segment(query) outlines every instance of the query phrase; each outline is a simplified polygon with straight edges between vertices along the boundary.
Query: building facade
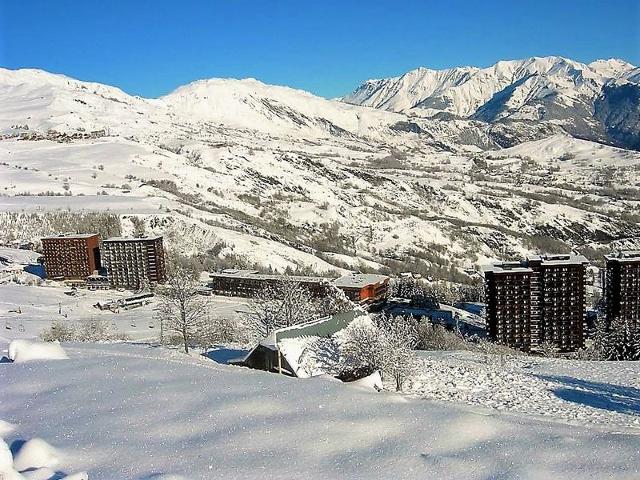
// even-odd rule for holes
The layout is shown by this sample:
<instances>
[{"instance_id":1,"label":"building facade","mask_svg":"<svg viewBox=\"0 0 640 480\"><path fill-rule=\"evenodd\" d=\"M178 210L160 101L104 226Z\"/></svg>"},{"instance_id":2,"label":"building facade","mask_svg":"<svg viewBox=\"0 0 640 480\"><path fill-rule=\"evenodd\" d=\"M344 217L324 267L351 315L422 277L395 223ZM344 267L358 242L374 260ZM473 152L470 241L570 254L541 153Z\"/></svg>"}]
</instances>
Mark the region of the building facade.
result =
<instances>
[{"instance_id":1,"label":"building facade","mask_svg":"<svg viewBox=\"0 0 640 480\"><path fill-rule=\"evenodd\" d=\"M356 302L367 302L381 299L387 297L389 284L389 277L383 275L363 274L351 274L335 279L311 276L287 276L275 274L261 274L254 270L244 270L228 269L220 272L215 272L210 274L211 281L209 285L213 292L225 295L251 297L265 288L283 281L290 281L299 284L310 292L312 296L317 297L327 296L332 286L342 290L349 299Z\"/></svg>"},{"instance_id":2,"label":"building facade","mask_svg":"<svg viewBox=\"0 0 640 480\"><path fill-rule=\"evenodd\" d=\"M288 276L273 274L262 274L255 270L226 269L220 272L215 272L210 274L210 288L217 294L234 296L253 297L259 292L268 287L277 285L279 282L286 281L297 283L309 291L314 297L318 297L326 295L330 279L325 277L305 276Z\"/></svg>"},{"instance_id":3,"label":"building facade","mask_svg":"<svg viewBox=\"0 0 640 480\"><path fill-rule=\"evenodd\" d=\"M100 239L98 234L66 234L58 236L42 238L42 244L44 255L44 266L47 277L52 279L73 280L84 279L101 268L101 261L99 245Z\"/></svg>"},{"instance_id":4,"label":"building facade","mask_svg":"<svg viewBox=\"0 0 640 480\"><path fill-rule=\"evenodd\" d=\"M147 287L151 288L160 283L164 283L166 279L165 261L162 237L144 238L126 238L116 237L102 241L102 249L103 263L106 268L110 285L115 288L124 288L137 290Z\"/></svg>"},{"instance_id":5,"label":"building facade","mask_svg":"<svg viewBox=\"0 0 640 480\"><path fill-rule=\"evenodd\" d=\"M354 273L333 280L333 285L342 290L349 299L355 302L372 302L384 299L388 296L389 290L389 277L377 274L362 274Z\"/></svg>"},{"instance_id":6,"label":"building facade","mask_svg":"<svg viewBox=\"0 0 640 480\"><path fill-rule=\"evenodd\" d=\"M585 301L586 269L588 262L585 257L578 255L544 255L530 257L520 262L509 262L495 265L485 272L485 283L487 303L486 316L489 336L496 342L526 351L538 351L544 343L551 344L561 352L572 352L584 347L586 306Z\"/></svg>"},{"instance_id":7,"label":"building facade","mask_svg":"<svg viewBox=\"0 0 640 480\"><path fill-rule=\"evenodd\" d=\"M640 328L640 251L622 251L617 254L605 257L606 265L603 288L607 321L609 324L615 319L627 322L635 328Z\"/></svg>"}]
</instances>

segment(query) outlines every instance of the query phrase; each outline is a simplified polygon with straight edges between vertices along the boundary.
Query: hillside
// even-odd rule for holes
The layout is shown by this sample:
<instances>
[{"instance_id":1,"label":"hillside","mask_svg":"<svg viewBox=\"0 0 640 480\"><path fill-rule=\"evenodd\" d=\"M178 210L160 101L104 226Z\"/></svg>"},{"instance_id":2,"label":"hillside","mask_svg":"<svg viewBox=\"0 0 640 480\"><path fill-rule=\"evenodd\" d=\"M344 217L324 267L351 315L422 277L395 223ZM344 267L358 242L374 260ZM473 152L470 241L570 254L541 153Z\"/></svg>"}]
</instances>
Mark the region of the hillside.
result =
<instances>
[{"instance_id":1,"label":"hillside","mask_svg":"<svg viewBox=\"0 0 640 480\"><path fill-rule=\"evenodd\" d=\"M0 231L3 237L37 237L60 228L60 212L93 210L118 214L125 234L133 232L140 217L147 233L166 234L169 247L226 259L231 263L323 271L341 269L413 271L463 281L472 279L468 274L491 260L543 250L581 249L593 257L614 247L638 245L638 218L640 153L573 138L556 125L540 122L513 125L469 119L426 118L327 100L294 89L268 85L255 80L205 80L181 87L162 99L132 97L119 89L35 70L0 70L0 172L3 182L0 200ZM599 70L619 68L608 63Z\"/></svg>"}]
</instances>

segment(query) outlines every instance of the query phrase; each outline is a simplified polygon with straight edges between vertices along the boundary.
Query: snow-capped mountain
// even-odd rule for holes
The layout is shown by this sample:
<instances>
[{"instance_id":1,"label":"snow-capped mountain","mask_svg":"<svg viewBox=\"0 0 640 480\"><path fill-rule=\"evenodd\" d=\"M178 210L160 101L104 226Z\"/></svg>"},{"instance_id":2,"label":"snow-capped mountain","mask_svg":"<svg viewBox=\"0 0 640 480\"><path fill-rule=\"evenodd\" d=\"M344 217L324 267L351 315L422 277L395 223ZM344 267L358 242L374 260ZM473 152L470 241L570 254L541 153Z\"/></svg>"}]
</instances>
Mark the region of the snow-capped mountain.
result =
<instances>
[{"instance_id":1,"label":"snow-capped mountain","mask_svg":"<svg viewBox=\"0 0 640 480\"><path fill-rule=\"evenodd\" d=\"M634 247L640 232L635 212L640 201L640 153L574 138L553 121L483 121L475 112L488 112L495 95L477 107L472 118L421 117L414 114L418 107L398 112L328 100L301 91L250 80L213 79L194 82L156 100L132 96L116 88L34 70L0 71L0 240L5 237L34 238L65 228L56 211L105 210L120 215L125 235L137 227L131 218L143 218L148 233L164 234L170 247L189 252L208 252L235 264L270 266L277 269L302 267L319 272L334 269L417 271L427 275L460 279L488 261L543 250L590 249L592 253L620 246ZM623 129L633 123L633 114L622 114L619 106L634 102L623 93L635 71L617 62L595 64L589 78L625 71L606 85L615 92L598 96L596 114ZM440 80L462 86L480 70L458 69ZM561 68L577 70L569 60ZM421 93L414 101L425 103Z\"/></svg>"},{"instance_id":2,"label":"snow-capped mountain","mask_svg":"<svg viewBox=\"0 0 640 480\"><path fill-rule=\"evenodd\" d=\"M617 108L624 107L624 115L636 116L640 110L640 90L638 86L638 68L619 59L601 60L586 64L560 57L535 57L523 60L501 61L487 68L461 67L443 70L417 69L398 77L367 81L342 99L347 103L362 105L423 117L450 116L475 119L490 123L503 122L553 122L574 136L635 148L640 138L640 130L627 122L623 126L598 114L598 102L608 102L608 97L625 95L627 102L622 104L617 100Z\"/></svg>"}]
</instances>

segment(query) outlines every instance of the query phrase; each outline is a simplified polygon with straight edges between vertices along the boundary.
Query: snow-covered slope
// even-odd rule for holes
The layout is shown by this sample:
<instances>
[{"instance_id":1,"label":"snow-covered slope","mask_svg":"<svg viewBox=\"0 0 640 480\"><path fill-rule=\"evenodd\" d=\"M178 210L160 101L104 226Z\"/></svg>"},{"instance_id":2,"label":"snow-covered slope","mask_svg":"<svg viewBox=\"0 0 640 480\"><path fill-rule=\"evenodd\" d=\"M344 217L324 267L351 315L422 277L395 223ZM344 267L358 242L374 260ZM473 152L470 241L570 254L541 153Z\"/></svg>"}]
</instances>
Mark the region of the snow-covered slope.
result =
<instances>
[{"instance_id":1,"label":"snow-covered slope","mask_svg":"<svg viewBox=\"0 0 640 480\"><path fill-rule=\"evenodd\" d=\"M290 88L266 85L254 80L206 80L187 85L160 99L135 98L115 88L34 70L0 71L0 239L37 238L64 228L59 212L88 210L109 211L120 216L124 234L133 233L135 218L143 219L148 233L165 234L169 246L190 253L214 252L239 264L269 266L277 270L304 267L318 272L343 269L398 271L413 269L432 276L457 277L497 257L514 256L546 248L541 239L554 238L554 248L634 246L640 227L633 213L639 202L638 153L573 138L556 125L546 122L483 122L478 120L425 118L327 100ZM632 124L632 117L616 117L615 103L603 104L602 115L618 119L620 125ZM601 70L622 70L616 63L597 66Z\"/></svg>"},{"instance_id":2,"label":"snow-covered slope","mask_svg":"<svg viewBox=\"0 0 640 480\"><path fill-rule=\"evenodd\" d=\"M636 429L607 425L595 428L579 418L579 424L537 419L527 415L496 412L479 406L455 405L350 387L332 378L323 377L301 380L212 362L204 357L195 358L153 347L125 344L64 344L71 360L3 365L0 369L0 417L16 427L5 438L13 447L30 438L40 437L60 451L60 471L86 471L91 480L179 478L202 479L360 479L379 478L418 479L431 478L477 480L490 479L635 479L638 475L638 437ZM634 388L589 381L567 374L549 385L556 388L548 395L569 398L573 403L586 404L607 416L607 409L627 412L632 418ZM456 372L465 367L451 362ZM516 389L506 389L520 398Z\"/></svg>"},{"instance_id":3,"label":"snow-covered slope","mask_svg":"<svg viewBox=\"0 0 640 480\"><path fill-rule=\"evenodd\" d=\"M237 80L233 79L212 79L195 82L180 88L160 99L184 117L218 123L237 128L249 128L272 133L285 134L301 130L308 135L325 136L329 133L335 135L345 135L352 134L366 136L402 119L400 116L387 114L370 109L360 108L317 97L307 92L286 87L267 85L254 79Z\"/></svg>"},{"instance_id":4,"label":"snow-covered slope","mask_svg":"<svg viewBox=\"0 0 640 480\"><path fill-rule=\"evenodd\" d=\"M534 57L525 60L501 61L487 68L461 67L443 70L416 69L398 77L379 80L369 80L342 99L347 103L370 106L390 111L409 113L413 115L428 117L445 114L465 118L473 118L489 122L506 121L552 121L561 125L573 135L626 145L618 138L607 131L608 123L595 116L594 103L598 96L607 94L605 86L615 81L637 82L637 70L633 65L618 59L600 60L587 64L560 57ZM625 108L638 108L634 105Z\"/></svg>"}]
</instances>

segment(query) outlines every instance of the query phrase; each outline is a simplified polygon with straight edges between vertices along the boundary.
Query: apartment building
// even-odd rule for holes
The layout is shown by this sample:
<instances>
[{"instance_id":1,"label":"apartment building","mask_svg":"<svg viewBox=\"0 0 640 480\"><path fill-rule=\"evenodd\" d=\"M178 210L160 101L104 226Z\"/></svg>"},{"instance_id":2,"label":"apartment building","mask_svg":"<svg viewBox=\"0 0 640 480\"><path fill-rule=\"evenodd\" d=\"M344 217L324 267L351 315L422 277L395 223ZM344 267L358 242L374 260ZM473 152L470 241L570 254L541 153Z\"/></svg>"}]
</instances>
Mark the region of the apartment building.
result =
<instances>
[{"instance_id":1,"label":"apartment building","mask_svg":"<svg viewBox=\"0 0 640 480\"><path fill-rule=\"evenodd\" d=\"M85 279L101 267L101 262L99 245L100 239L98 234L70 234L41 238L45 261L44 266L47 277L52 279L71 280Z\"/></svg>"},{"instance_id":2,"label":"apartment building","mask_svg":"<svg viewBox=\"0 0 640 480\"><path fill-rule=\"evenodd\" d=\"M486 316L489 336L497 342L526 351L538 351L543 343L553 344L560 352L573 352L584 346L585 314L586 316L585 293L587 259L580 255L562 254L556 255L549 254L529 257L519 262L507 262L494 265L485 271L485 282L487 305Z\"/></svg>"},{"instance_id":3,"label":"apartment building","mask_svg":"<svg viewBox=\"0 0 640 480\"><path fill-rule=\"evenodd\" d=\"M159 236L150 238L129 238L115 237L102 241L102 249L103 263L107 270L107 274L111 287L138 290L147 286L151 288L166 280L165 262L163 244L163 238Z\"/></svg>"},{"instance_id":4,"label":"apartment building","mask_svg":"<svg viewBox=\"0 0 640 480\"><path fill-rule=\"evenodd\" d=\"M621 251L616 254L605 257L606 265L603 288L607 321L609 323L616 319L629 322L636 328L640 328L640 251Z\"/></svg>"}]
</instances>

